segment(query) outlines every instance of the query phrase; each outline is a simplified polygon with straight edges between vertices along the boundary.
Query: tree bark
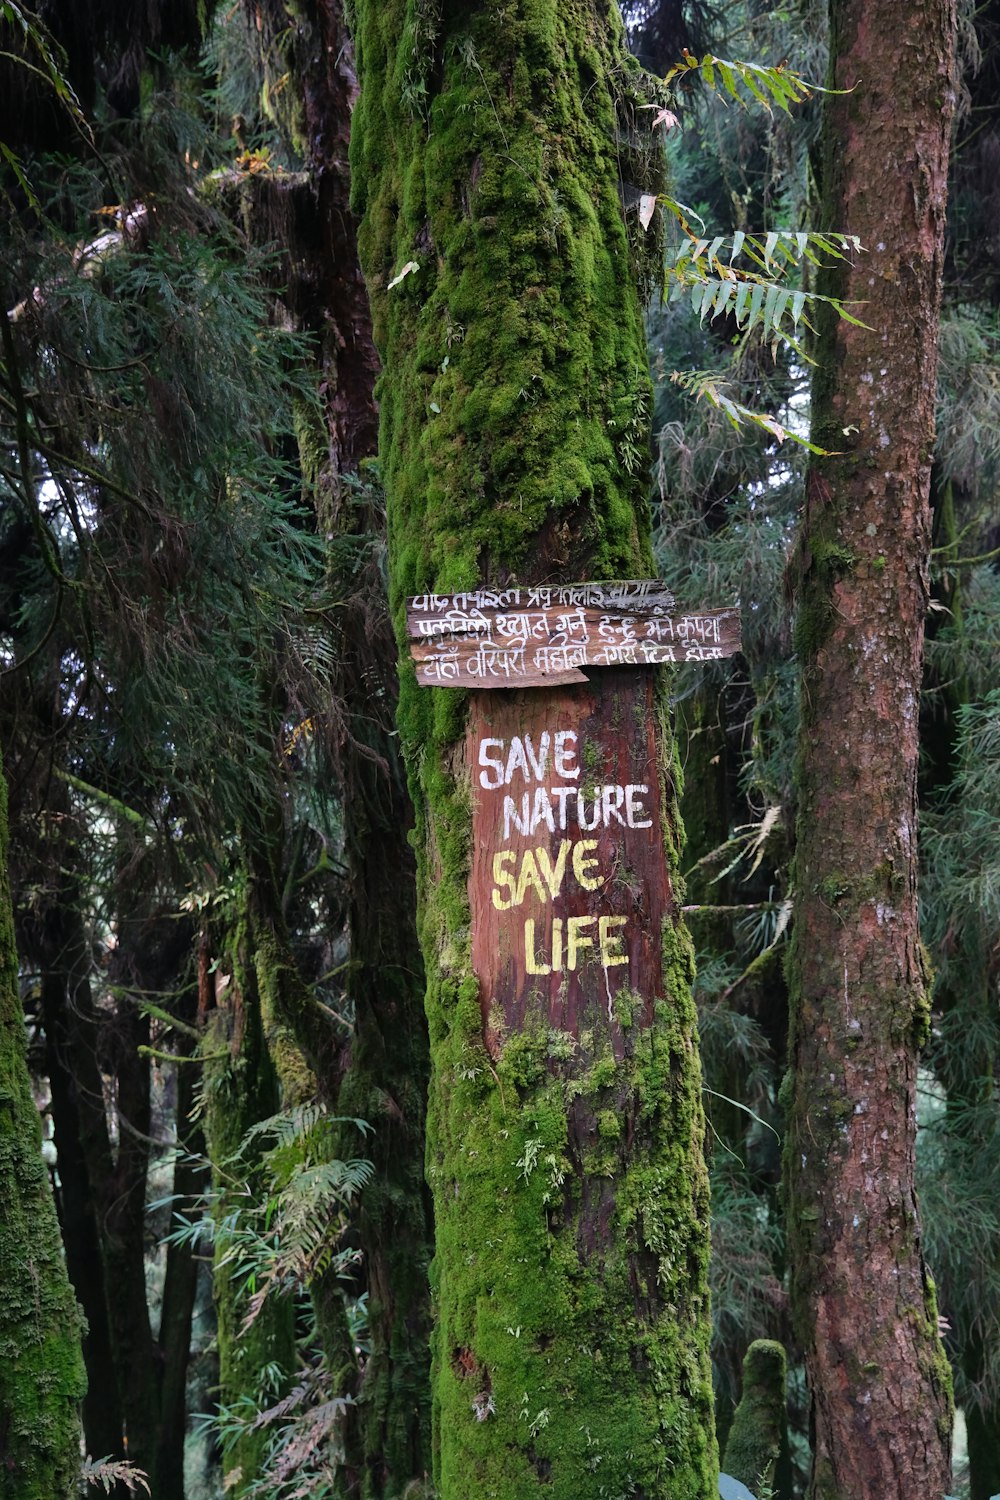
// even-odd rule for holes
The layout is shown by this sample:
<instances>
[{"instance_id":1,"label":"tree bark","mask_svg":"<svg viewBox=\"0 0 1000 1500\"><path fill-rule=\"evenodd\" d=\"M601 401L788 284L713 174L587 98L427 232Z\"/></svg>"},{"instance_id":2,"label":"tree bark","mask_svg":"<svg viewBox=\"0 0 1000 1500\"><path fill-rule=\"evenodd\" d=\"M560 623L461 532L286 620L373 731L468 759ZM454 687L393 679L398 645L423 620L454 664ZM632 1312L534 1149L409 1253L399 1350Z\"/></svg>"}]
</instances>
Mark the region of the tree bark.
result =
<instances>
[{"instance_id":1,"label":"tree bark","mask_svg":"<svg viewBox=\"0 0 1000 1500\"><path fill-rule=\"evenodd\" d=\"M184 1500L184 1456L187 1410L187 1382L193 1317L197 1290L198 1264L190 1244L168 1244L157 1346L161 1366L159 1438L155 1462L153 1492L173 1500ZM196 1071L192 1061L193 1047L186 1037L178 1051L182 1060L177 1066L176 1131L177 1147L172 1186L176 1212L190 1215L197 1210L198 1197L204 1187L205 1169L197 1159L205 1152L200 1124L192 1123L191 1115L196 1103Z\"/></svg>"},{"instance_id":2,"label":"tree bark","mask_svg":"<svg viewBox=\"0 0 1000 1500\"><path fill-rule=\"evenodd\" d=\"M63 1500L76 1490L80 1459L79 1403L86 1387L81 1349L82 1321L67 1276L51 1189L41 1152L41 1130L27 1067L24 1016L21 1008L7 867L7 787L0 769L0 1472L4 1496L11 1500Z\"/></svg>"},{"instance_id":3,"label":"tree bark","mask_svg":"<svg viewBox=\"0 0 1000 1500\"><path fill-rule=\"evenodd\" d=\"M817 1500L906 1500L947 1490L951 1422L949 1370L937 1334L934 1292L923 1265L913 1183L917 1052L928 1028L928 1006L917 925L915 793L923 622L928 597L929 491L949 134L954 102L954 5L946 0L902 8L893 0L831 0L832 84L846 93L826 99L822 214L825 225L858 235L866 248L851 264L828 273L823 289L854 303L867 328L826 320L814 388L814 439L830 452L810 467L801 548L801 594L797 636L803 679L799 750L795 929L789 970L793 1005L786 1169L795 1315L809 1374L815 1449L811 1495Z\"/></svg>"},{"instance_id":4,"label":"tree bark","mask_svg":"<svg viewBox=\"0 0 1000 1500\"><path fill-rule=\"evenodd\" d=\"M283 214L282 245L289 259L285 301L298 324L316 335L321 411L302 411L299 430L301 462L322 535L331 540L330 582L340 605L334 616L334 671L327 733L332 744L336 791L343 807L350 957L344 991L356 1021L344 1068L321 1067L323 1084L341 1114L366 1119L374 1129L364 1149L376 1169L358 1204L357 1232L363 1252L371 1342L356 1410L349 1415L348 1451L361 1464L364 1496L396 1496L429 1472L429 1300L430 1206L422 1169L428 1064L423 967L416 931L414 858L409 839L413 818L395 730L396 650L379 563L385 519L368 488L360 494L345 479L375 454L377 428L374 386L378 367L366 289L358 260L355 217L351 210L348 153L352 107L357 93L353 48L340 0L311 0L297 9L292 26L285 6L269 3L254 9L263 22L261 60L269 76L289 71L296 89L269 88L268 97L280 102L276 121L305 159L308 176L295 208ZM281 180L266 190L282 192Z\"/></svg>"},{"instance_id":5,"label":"tree bark","mask_svg":"<svg viewBox=\"0 0 1000 1500\"><path fill-rule=\"evenodd\" d=\"M528 1495L541 1485L556 1500L596 1500L601 1493L695 1500L714 1494L716 1472L707 1348L707 1191L688 946L672 889L678 833L665 705L648 670L598 673L586 688L472 695L421 688L403 663L399 721L415 804L419 907L431 1042L428 1163L436 1216L432 1398L435 1481L442 1498ZM389 514L391 599L401 641L406 595L496 584L635 577L651 568L645 498L649 397L643 330L618 186L649 186L657 153L636 149L649 93L624 51L617 8L596 0L464 6L358 0L353 9L361 91L351 139L355 202L364 214L359 240L382 358L380 443ZM476 841L497 810L477 789L485 738L510 740L520 726L578 735L586 783L611 782L637 756L656 817L650 839L629 841L643 862L632 875L625 852L607 886L617 922L630 923L624 959L644 981L633 990L611 967L582 961L562 985L554 959L532 965L509 944L511 927L469 924L490 911L491 848ZM583 894L547 910L562 922L595 923ZM554 866L561 840L542 831L537 841ZM638 917L648 874L652 907Z\"/></svg>"},{"instance_id":6,"label":"tree bark","mask_svg":"<svg viewBox=\"0 0 1000 1500\"><path fill-rule=\"evenodd\" d=\"M83 1351L87 1372L87 1392L83 1404L83 1425L88 1451L95 1456L124 1457L122 1408L119 1396L119 1374L109 1322L98 1195L100 1184L112 1169L101 1074L96 1057L97 1025L89 984L89 961L75 891L65 881L58 900L40 923L35 957L41 969L41 1016L44 1027L54 1136L58 1165L58 1205L68 1273L86 1320Z\"/></svg>"},{"instance_id":7,"label":"tree bark","mask_svg":"<svg viewBox=\"0 0 1000 1500\"><path fill-rule=\"evenodd\" d=\"M217 1223L247 1211L247 1197L266 1191L254 1166L260 1150L247 1149L236 1163L234 1159L249 1129L277 1112L281 1104L277 1074L266 1044L249 916L245 911L226 938L224 959L216 974L216 1008L211 1012L204 1042L204 1128L207 1154L213 1165L213 1185L222 1190L216 1208ZM289 1385L295 1368L294 1309L290 1298L273 1288L250 1327L244 1326L248 1309L246 1292L235 1277L230 1245L221 1234L215 1246L213 1285L219 1361L219 1408L245 1412L276 1392L265 1373L270 1366L280 1371L279 1384ZM270 1434L247 1424L223 1453L224 1483L238 1495L259 1478Z\"/></svg>"}]
</instances>

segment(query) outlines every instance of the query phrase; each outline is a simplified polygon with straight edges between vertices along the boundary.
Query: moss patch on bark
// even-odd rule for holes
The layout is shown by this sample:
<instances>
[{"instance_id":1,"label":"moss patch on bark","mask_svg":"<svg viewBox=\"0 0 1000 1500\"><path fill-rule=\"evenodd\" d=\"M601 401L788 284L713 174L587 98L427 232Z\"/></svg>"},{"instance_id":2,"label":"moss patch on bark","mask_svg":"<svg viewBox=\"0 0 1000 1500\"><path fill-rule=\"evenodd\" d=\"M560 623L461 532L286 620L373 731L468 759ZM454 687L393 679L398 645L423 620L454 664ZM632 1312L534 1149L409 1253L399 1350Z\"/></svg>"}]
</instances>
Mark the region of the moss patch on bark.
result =
<instances>
[{"instance_id":1,"label":"moss patch on bark","mask_svg":"<svg viewBox=\"0 0 1000 1500\"><path fill-rule=\"evenodd\" d=\"M7 788L0 766L0 1468L6 1500L62 1500L76 1492L80 1460L79 1406L86 1384L81 1348L83 1321L70 1287L48 1175L41 1151L41 1128L27 1067L25 1025L19 997L17 964L7 871Z\"/></svg>"}]
</instances>

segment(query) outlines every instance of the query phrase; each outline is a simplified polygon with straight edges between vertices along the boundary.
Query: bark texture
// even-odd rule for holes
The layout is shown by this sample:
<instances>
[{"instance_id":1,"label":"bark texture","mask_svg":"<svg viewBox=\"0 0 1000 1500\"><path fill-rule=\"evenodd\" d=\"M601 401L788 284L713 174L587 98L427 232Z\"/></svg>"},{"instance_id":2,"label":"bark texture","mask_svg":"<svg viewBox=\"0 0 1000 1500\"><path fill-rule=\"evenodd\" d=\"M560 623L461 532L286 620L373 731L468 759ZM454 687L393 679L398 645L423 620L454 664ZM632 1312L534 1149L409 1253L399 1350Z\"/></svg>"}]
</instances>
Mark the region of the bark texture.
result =
<instances>
[{"instance_id":1,"label":"bark texture","mask_svg":"<svg viewBox=\"0 0 1000 1500\"><path fill-rule=\"evenodd\" d=\"M278 1111L280 1104L278 1075L266 1042L251 920L246 913L227 938L227 950L216 976L215 1009L211 1012L204 1042L204 1133L215 1184L223 1190L215 1210L218 1224L242 1209L248 1193L259 1195L267 1191L252 1146L234 1160L249 1130ZM248 1400L259 1401L261 1390L278 1388L283 1395L295 1370L294 1310L289 1299L276 1294L267 1297L251 1327L246 1326L247 1298L234 1272L233 1244L221 1236L215 1246L213 1285L219 1359L218 1403L221 1410L237 1409ZM268 1446L268 1430L246 1427L223 1452L223 1469L227 1488L239 1495L257 1479ZM270 1387L265 1374L269 1367L278 1372Z\"/></svg>"},{"instance_id":2,"label":"bark texture","mask_svg":"<svg viewBox=\"0 0 1000 1500\"><path fill-rule=\"evenodd\" d=\"M21 1006L7 870L7 786L0 770L0 1489L7 1500L63 1500L76 1490L80 1458L79 1404L86 1386L81 1348L82 1320L68 1280L51 1189L41 1151L41 1131L27 1066L24 1017Z\"/></svg>"},{"instance_id":3,"label":"bark texture","mask_svg":"<svg viewBox=\"0 0 1000 1500\"><path fill-rule=\"evenodd\" d=\"M617 981L624 968L581 965L563 988L540 952L519 971L542 976L530 989L507 971L492 994L493 954L470 929L470 905L491 897L474 828L474 755L485 739L568 728L566 690L474 695L421 688L403 664L399 720L415 804L420 914L431 1044L427 1166L435 1202L433 1421L435 1484L443 1500L525 1497L541 1487L555 1500L595 1500L603 1494L706 1500L716 1487L707 1344L707 1186L688 941L679 924L673 881L679 836L671 744L662 699L645 671L600 673L572 699L582 756L582 788L616 780L613 744L644 736L643 772L667 847L646 870L623 858L613 873L622 902L641 900L624 888L655 877L663 924L646 911L643 994ZM361 92L351 141L355 202L364 215L359 241L384 371L380 381L381 449L389 512L391 602L402 642L407 595L496 584L636 577L651 569L645 499L649 398L644 338L621 199L655 184L642 128L650 95L624 50L617 7L598 0L522 0L507 6L363 0L353 6ZM553 869L560 845L550 826L537 840ZM581 912L547 907L568 923Z\"/></svg>"},{"instance_id":4,"label":"bark texture","mask_svg":"<svg viewBox=\"0 0 1000 1500\"><path fill-rule=\"evenodd\" d=\"M374 1129L364 1148L376 1170L358 1205L357 1231L365 1259L359 1273L367 1283L370 1346L345 1437L361 1493L366 1497L397 1496L429 1471L430 1207L422 1168L428 1066L423 967L416 930L414 857L409 838L413 820L395 725L396 651L382 569L385 519L371 480L360 493L349 478L376 453L378 423L373 389L378 366L367 293L358 260L356 220L349 203L348 143L357 88L353 46L340 0L307 0L290 16L285 4L247 6L262 29L262 59L279 127L304 158L306 170L294 186L279 177L265 186L271 208L259 198L254 227L280 217L286 303L297 324L315 335L322 407L299 411L300 458L321 533L330 543L330 585L337 599L331 656L336 661L326 725L343 813L350 957L344 989L356 1020L350 1044L336 1060L317 1052L300 1024L295 1030L338 1113L367 1120Z\"/></svg>"},{"instance_id":5,"label":"bark texture","mask_svg":"<svg viewBox=\"0 0 1000 1500\"><path fill-rule=\"evenodd\" d=\"M917 1052L928 1028L926 982L917 929L915 787L923 625L928 596L929 491L949 132L953 106L954 5L948 0L901 7L893 0L834 0L830 8L833 85L849 92L827 99L823 164L824 223L860 236L866 250L851 267L831 273L826 288L860 307L868 327L826 326L814 390L814 438L833 454L815 461L809 474L802 544L798 641L802 670L796 873L797 906L790 973L793 1007L786 1169L795 1312L813 1399L814 1500L906 1500L947 1490L951 1420L949 1371L937 1336L935 1296L923 1264L913 1183Z\"/></svg>"}]
</instances>

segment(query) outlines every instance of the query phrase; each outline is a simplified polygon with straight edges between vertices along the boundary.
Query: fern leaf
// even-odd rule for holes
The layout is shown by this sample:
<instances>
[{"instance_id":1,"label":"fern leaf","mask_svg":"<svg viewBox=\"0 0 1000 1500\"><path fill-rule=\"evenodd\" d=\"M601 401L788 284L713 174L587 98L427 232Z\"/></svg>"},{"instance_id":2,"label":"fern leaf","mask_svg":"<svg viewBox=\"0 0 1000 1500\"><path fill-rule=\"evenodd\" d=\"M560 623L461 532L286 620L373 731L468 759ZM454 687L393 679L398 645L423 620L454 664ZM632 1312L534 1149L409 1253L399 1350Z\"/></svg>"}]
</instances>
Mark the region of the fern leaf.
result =
<instances>
[{"instance_id":1,"label":"fern leaf","mask_svg":"<svg viewBox=\"0 0 1000 1500\"><path fill-rule=\"evenodd\" d=\"M679 80L698 76L708 89L719 98L729 98L743 107L748 107L748 95L759 103L770 113L774 106L789 114L792 106L808 100L815 93L843 92L830 90L809 82L782 64L773 67L722 58L708 53L700 60L685 49L682 61L669 69L663 81L669 85Z\"/></svg>"},{"instance_id":2,"label":"fern leaf","mask_svg":"<svg viewBox=\"0 0 1000 1500\"><path fill-rule=\"evenodd\" d=\"M124 1483L130 1491L135 1492L141 1488L149 1497L151 1493L147 1474L130 1461L117 1461L110 1458L94 1459L88 1456L81 1465L80 1478L84 1483L94 1486L100 1485L108 1495L118 1483Z\"/></svg>"},{"instance_id":3,"label":"fern leaf","mask_svg":"<svg viewBox=\"0 0 1000 1500\"><path fill-rule=\"evenodd\" d=\"M755 411L728 394L718 375L710 371L673 372L670 377L671 382L692 393L699 399L705 400L724 414L733 427L738 429L747 422L768 433L780 443L789 439L812 453L827 457L828 451L814 444L806 438L784 427L768 414Z\"/></svg>"}]
</instances>

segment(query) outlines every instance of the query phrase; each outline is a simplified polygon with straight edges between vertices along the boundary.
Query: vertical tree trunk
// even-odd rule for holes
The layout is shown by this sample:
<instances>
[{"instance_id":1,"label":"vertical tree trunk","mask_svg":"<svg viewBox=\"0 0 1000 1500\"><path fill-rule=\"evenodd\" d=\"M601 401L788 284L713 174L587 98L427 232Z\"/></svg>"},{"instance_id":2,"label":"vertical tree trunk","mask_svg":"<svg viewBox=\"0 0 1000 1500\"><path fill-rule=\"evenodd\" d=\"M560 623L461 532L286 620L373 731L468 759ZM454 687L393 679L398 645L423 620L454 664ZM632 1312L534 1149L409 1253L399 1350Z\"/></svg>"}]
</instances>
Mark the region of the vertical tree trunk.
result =
<instances>
[{"instance_id":1,"label":"vertical tree trunk","mask_svg":"<svg viewBox=\"0 0 1000 1500\"><path fill-rule=\"evenodd\" d=\"M854 303L869 327L826 326L814 391L814 437L832 455L814 461L807 484L798 642L802 665L795 929L790 974L793 999L791 1090L786 1162L794 1305L811 1388L815 1444L812 1495L818 1500L904 1500L941 1495L947 1489L951 1419L949 1371L937 1336L935 1299L922 1262L913 1183L917 1050L927 1030L928 1006L917 930L915 784L923 622L928 597L929 489L949 132L954 100L953 62L954 4L946 0L902 7L894 0L831 0L833 86L850 91L827 100L823 165L823 222L859 236L866 248L852 267L829 274L827 289Z\"/></svg>"},{"instance_id":2,"label":"vertical tree trunk","mask_svg":"<svg viewBox=\"0 0 1000 1500\"><path fill-rule=\"evenodd\" d=\"M27 1067L24 1019L21 1007L7 871L7 813L6 784L0 769L0 1475L6 1500L64 1500L76 1490L80 1459L79 1403L86 1388L81 1350L82 1323L67 1276L51 1189L41 1152L41 1132Z\"/></svg>"},{"instance_id":3,"label":"vertical tree trunk","mask_svg":"<svg viewBox=\"0 0 1000 1500\"><path fill-rule=\"evenodd\" d=\"M254 1152L248 1149L235 1164L233 1158L250 1128L277 1112L280 1106L278 1079L265 1039L249 924L246 915L227 936L227 953L216 980L216 1009L211 1013L204 1043L204 1125L206 1145L216 1185L224 1190L216 1210L217 1221L246 1210L246 1184L254 1194L262 1190L254 1171ZM264 1378L267 1367L276 1367L287 1381L295 1369L294 1310L289 1299L272 1290L249 1329L244 1327L248 1300L226 1252L232 1249L221 1236L216 1246L213 1283L219 1362L218 1402L222 1409L259 1404L263 1395L274 1394L274 1384ZM247 1426L226 1450L223 1464L226 1489L239 1496L258 1478L268 1442L268 1431Z\"/></svg>"},{"instance_id":4,"label":"vertical tree trunk","mask_svg":"<svg viewBox=\"0 0 1000 1500\"><path fill-rule=\"evenodd\" d=\"M97 1023L89 982L89 957L79 909L76 881L64 878L39 924L33 954L41 970L41 1014L45 1032L54 1139L58 1165L58 1205L68 1272L86 1321L83 1349L87 1372L87 1390L82 1409L85 1440L91 1455L124 1458L122 1405L119 1394L119 1370L109 1321L98 1190L112 1169L102 1082L96 1055ZM64 850L64 871L71 856Z\"/></svg>"},{"instance_id":5,"label":"vertical tree trunk","mask_svg":"<svg viewBox=\"0 0 1000 1500\"><path fill-rule=\"evenodd\" d=\"M787 1446L785 1405L787 1364L784 1346L776 1341L760 1339L751 1343L743 1362L743 1382L741 1398L736 1408L724 1451L723 1470L756 1493L771 1490L783 1444Z\"/></svg>"},{"instance_id":6,"label":"vertical tree trunk","mask_svg":"<svg viewBox=\"0 0 1000 1500\"><path fill-rule=\"evenodd\" d=\"M162 1373L160 1392L160 1426L152 1492L174 1500L184 1500L184 1456L187 1410L187 1382L193 1318L197 1289L198 1265L191 1244L168 1244L157 1347ZM197 1211L197 1200L204 1186L205 1172L197 1158L205 1153L201 1126L190 1119L196 1103L196 1070L193 1064L191 1040L183 1037L177 1069L176 1128L177 1146L172 1185L175 1212L188 1215Z\"/></svg>"},{"instance_id":7,"label":"vertical tree trunk","mask_svg":"<svg viewBox=\"0 0 1000 1500\"><path fill-rule=\"evenodd\" d=\"M680 927L671 882L678 834L665 706L647 670L604 672L583 688L466 696L420 688L404 665L399 719L415 803L421 928L431 1040L428 1164L436 1215L433 1375L435 1475L441 1500L526 1495L540 1485L556 1500L594 1500L603 1493L672 1500L707 1500L716 1487L706 1326L707 1196L688 942ZM598 0L436 6L421 0L358 0L353 9L361 90L351 143L356 201L365 214L360 239L381 354L381 447L389 510L392 600L399 626L406 595L503 583L632 576L650 569L645 490L649 393L643 332L618 188L648 185L653 148L635 150L649 97L625 56L617 9ZM623 848L609 891L630 913L629 983L596 962L531 983L500 925L470 930L470 891L487 914L492 850L475 836L491 834L495 799L477 791L482 740L569 727L578 737L585 785L616 781L633 762L649 786L653 833Z\"/></svg>"},{"instance_id":8,"label":"vertical tree trunk","mask_svg":"<svg viewBox=\"0 0 1000 1500\"><path fill-rule=\"evenodd\" d=\"M336 596L332 729L337 794L343 806L350 956L345 989L356 1020L345 1073L325 1067L322 1080L341 1114L363 1118L374 1127L365 1149L376 1171L359 1202L357 1230L363 1253L371 1344L357 1408L349 1420L348 1448L362 1466L364 1496L397 1496L430 1469L428 1376L430 1213L423 1168L428 1059L422 961L416 932L414 859L409 837L413 819L395 730L396 652L377 544L385 517L343 480L375 453L377 428L374 386L377 367L366 288L358 262L355 219L349 204L348 141L356 86L352 45L340 0L309 0L297 8L292 27L283 4L255 5L255 18L263 20L261 57L280 124L306 159L308 183L282 213L282 242L288 256L287 305L299 324L316 334L322 411L302 410L299 431L302 468L316 504L318 528L331 543L330 582ZM281 180L252 187L271 196L285 191ZM296 84L294 96L276 82L287 69ZM262 205L261 221L270 225L275 215Z\"/></svg>"}]
</instances>

